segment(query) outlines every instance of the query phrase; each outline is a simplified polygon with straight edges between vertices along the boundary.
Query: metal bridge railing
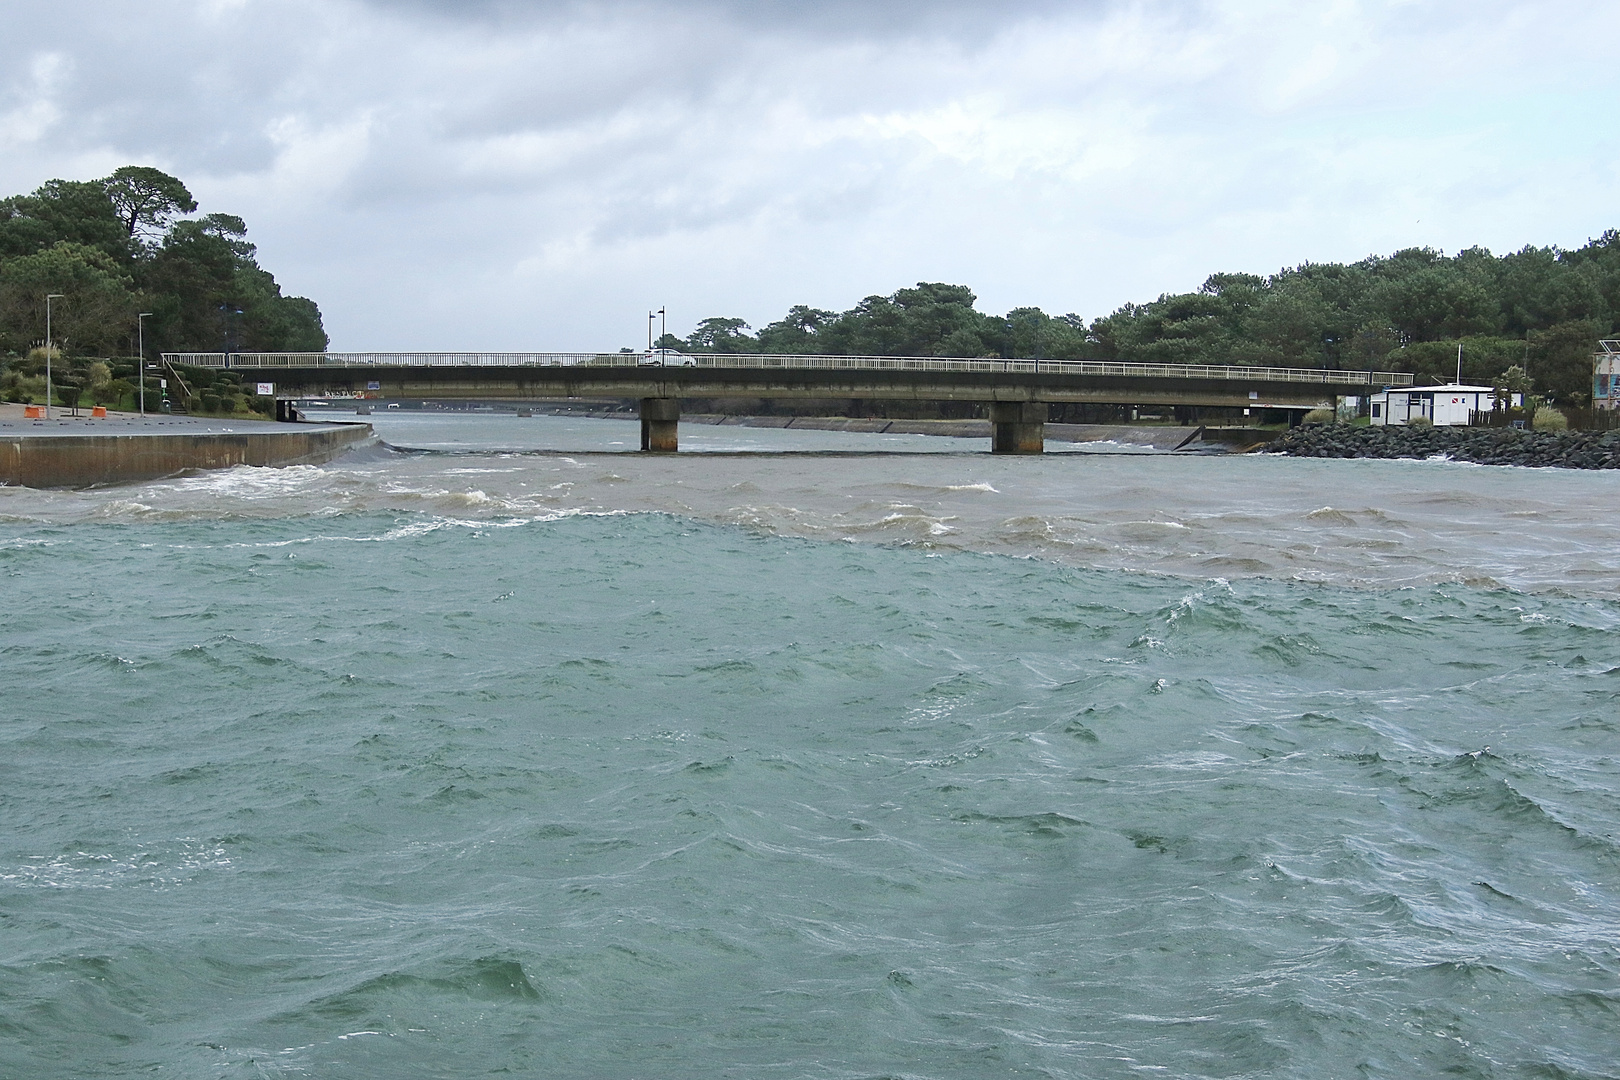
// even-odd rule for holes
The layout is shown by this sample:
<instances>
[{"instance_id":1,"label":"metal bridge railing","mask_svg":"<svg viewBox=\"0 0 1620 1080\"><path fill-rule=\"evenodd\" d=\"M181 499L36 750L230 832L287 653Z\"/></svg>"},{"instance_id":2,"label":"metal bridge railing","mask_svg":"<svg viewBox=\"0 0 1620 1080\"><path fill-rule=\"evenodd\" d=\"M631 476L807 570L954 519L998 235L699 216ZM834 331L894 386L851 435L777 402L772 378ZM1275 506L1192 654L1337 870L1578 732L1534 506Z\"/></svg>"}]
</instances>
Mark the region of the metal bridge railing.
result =
<instances>
[{"instance_id":1,"label":"metal bridge railing","mask_svg":"<svg viewBox=\"0 0 1620 1080\"><path fill-rule=\"evenodd\" d=\"M570 366L591 364L604 354L588 353L490 353L468 352L235 352L228 354L216 353L164 353L164 357L175 363L214 368L232 367L249 368L362 367L369 366Z\"/></svg>"},{"instance_id":2,"label":"metal bridge railing","mask_svg":"<svg viewBox=\"0 0 1620 1080\"><path fill-rule=\"evenodd\" d=\"M1411 373L1218 365L1147 364L1100 361L765 354L690 354L666 359L666 366L748 370L798 369L819 370L885 369L950 373L1031 373L1113 377L1200 379L1380 386L1410 386L1415 378ZM168 362L204 367L256 369L330 367L557 367L580 366L639 367L648 364L644 354L590 353L359 352L245 353L163 353Z\"/></svg>"}]
</instances>

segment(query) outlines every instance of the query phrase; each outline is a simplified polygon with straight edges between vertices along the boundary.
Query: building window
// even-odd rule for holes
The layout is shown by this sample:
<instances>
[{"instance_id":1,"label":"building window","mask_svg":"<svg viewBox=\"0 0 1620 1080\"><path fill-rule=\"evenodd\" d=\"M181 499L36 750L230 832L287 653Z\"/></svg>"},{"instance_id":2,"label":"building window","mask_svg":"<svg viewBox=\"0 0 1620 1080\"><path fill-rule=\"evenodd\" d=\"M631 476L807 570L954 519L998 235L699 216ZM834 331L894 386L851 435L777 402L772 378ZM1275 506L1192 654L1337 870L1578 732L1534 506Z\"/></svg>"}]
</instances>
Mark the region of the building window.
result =
<instances>
[{"instance_id":1,"label":"building window","mask_svg":"<svg viewBox=\"0 0 1620 1080\"><path fill-rule=\"evenodd\" d=\"M1371 407L1371 416L1375 418L1381 417L1382 413L1382 405L1378 403L1374 403Z\"/></svg>"}]
</instances>

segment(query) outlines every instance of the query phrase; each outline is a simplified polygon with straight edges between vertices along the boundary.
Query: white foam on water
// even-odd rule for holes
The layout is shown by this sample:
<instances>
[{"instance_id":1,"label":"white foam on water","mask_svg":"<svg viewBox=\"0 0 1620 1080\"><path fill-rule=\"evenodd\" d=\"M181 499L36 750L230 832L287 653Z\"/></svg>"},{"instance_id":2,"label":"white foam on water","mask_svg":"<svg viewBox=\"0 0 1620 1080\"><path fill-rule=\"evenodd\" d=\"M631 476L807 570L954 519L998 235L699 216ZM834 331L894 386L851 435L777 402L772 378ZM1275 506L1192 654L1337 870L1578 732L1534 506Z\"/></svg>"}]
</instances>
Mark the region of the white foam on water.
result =
<instances>
[{"instance_id":1,"label":"white foam on water","mask_svg":"<svg viewBox=\"0 0 1620 1080\"><path fill-rule=\"evenodd\" d=\"M1532 590L1560 588L1598 596L1620 592L1620 522L1609 509L1620 490L1620 473L1495 468L1419 461L1337 461L1256 456L1211 457L1133 456L994 458L987 454L753 456L530 453L519 457L474 448L451 455L423 454L276 469L245 467L128 488L66 493L8 489L0 501L16 519L36 523L84 521L135 522L418 514L431 518L523 517L549 521L558 511L656 512L810 538L855 536L879 544L946 542L957 550L1052 559L1073 565L1206 577L1212 572L1374 587L1454 581ZM469 443L511 433L510 418L437 418L435 430L467 432ZM841 445L881 447L880 436L840 432ZM320 534L349 532L326 524ZM749 430L773 439L773 429Z\"/></svg>"},{"instance_id":2,"label":"white foam on water","mask_svg":"<svg viewBox=\"0 0 1620 1080\"><path fill-rule=\"evenodd\" d=\"M209 471L151 485L160 490L165 487L184 492L198 492L223 497L247 499L269 499L299 493L326 479L328 475L323 467L312 465L297 465L281 467L267 467L240 465L225 469Z\"/></svg>"},{"instance_id":3,"label":"white foam on water","mask_svg":"<svg viewBox=\"0 0 1620 1080\"><path fill-rule=\"evenodd\" d=\"M183 884L202 872L229 869L234 863L225 847L190 837L183 837L169 842L152 845L143 844L128 852L96 852L79 850L69 854L28 856L15 866L0 870L0 881L16 888L109 890L128 885L162 888Z\"/></svg>"}]
</instances>

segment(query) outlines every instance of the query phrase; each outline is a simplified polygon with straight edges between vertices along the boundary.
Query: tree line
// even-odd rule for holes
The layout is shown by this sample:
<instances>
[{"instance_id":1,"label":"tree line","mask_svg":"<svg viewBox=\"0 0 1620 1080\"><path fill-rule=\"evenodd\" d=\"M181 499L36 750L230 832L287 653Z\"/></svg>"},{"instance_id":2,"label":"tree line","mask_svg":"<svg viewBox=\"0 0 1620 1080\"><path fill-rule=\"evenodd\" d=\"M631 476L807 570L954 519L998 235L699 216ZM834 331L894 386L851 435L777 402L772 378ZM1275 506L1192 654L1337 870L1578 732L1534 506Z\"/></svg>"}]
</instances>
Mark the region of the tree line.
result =
<instances>
[{"instance_id":1,"label":"tree line","mask_svg":"<svg viewBox=\"0 0 1620 1080\"><path fill-rule=\"evenodd\" d=\"M832 312L799 305L755 333L742 318L707 317L685 339L666 334L659 346L697 352L999 357L1411 371L1422 381L1455 377L1458 345L1463 347L1463 379L1492 385L1514 366L1527 371L1535 390L1565 404L1584 405L1591 396L1591 357L1600 338L1614 336L1620 315L1620 232L1611 230L1577 250L1530 247L1499 257L1478 246L1449 257L1429 248L1412 248L1351 263L1309 263L1265 276L1233 272L1211 275L1197 291L1126 306L1089 322L1074 313L1052 316L1035 307L1017 308L1001 316L978 312L970 287L926 282L884 296L869 296L846 312Z\"/></svg>"},{"instance_id":2,"label":"tree line","mask_svg":"<svg viewBox=\"0 0 1620 1080\"><path fill-rule=\"evenodd\" d=\"M52 312L52 337L68 354L109 356L129 353L138 311L152 312L144 324L148 351L323 351L328 341L314 300L283 295L272 274L258 265L242 218L215 212L194 218L198 204L181 181L152 167L126 166L97 181L51 180L32 193L0 199L0 351L20 355L45 339L45 294L62 293Z\"/></svg>"},{"instance_id":3,"label":"tree line","mask_svg":"<svg viewBox=\"0 0 1620 1080\"><path fill-rule=\"evenodd\" d=\"M42 350L47 334L46 295L61 294L51 305L49 335L62 359L52 393L74 398L84 389L111 404L134 392L137 315L145 311L144 342L148 357L164 351L323 351L329 342L315 301L283 294L273 275L258 264L242 218L221 212L196 216L198 205L182 181L151 167L126 166L93 181L52 180L29 194L0 199L0 355L7 356L4 396L43 401ZM90 364L91 357L125 357L111 366Z\"/></svg>"},{"instance_id":4,"label":"tree line","mask_svg":"<svg viewBox=\"0 0 1620 1080\"><path fill-rule=\"evenodd\" d=\"M1215 273L1197 290L1133 304L1092 320L1022 306L1002 315L981 313L969 286L927 282L883 296L871 295L843 313L798 305L756 332L741 318L707 317L685 339L666 334L659 345L687 351L1083 359L1189 364L1224 364L1412 371L1422 380L1454 376L1457 346L1463 346L1463 378L1489 384L1515 366L1527 371L1534 389L1562 403L1581 406L1590 396L1590 358L1598 339L1615 334L1620 316L1620 232L1613 230L1575 250L1533 246L1499 257L1477 246L1451 256L1423 247L1348 263L1308 263L1267 275ZM181 181L154 168L128 165L97 181L51 181L30 194L0 199L0 354L23 358L45 338L45 294L63 294L52 310L52 339L69 357L126 356L133 351L136 312L147 311L146 351L323 351L328 343L317 304L307 298L284 296L272 275L258 265L243 219L222 212L197 216L197 204Z\"/></svg>"}]
</instances>

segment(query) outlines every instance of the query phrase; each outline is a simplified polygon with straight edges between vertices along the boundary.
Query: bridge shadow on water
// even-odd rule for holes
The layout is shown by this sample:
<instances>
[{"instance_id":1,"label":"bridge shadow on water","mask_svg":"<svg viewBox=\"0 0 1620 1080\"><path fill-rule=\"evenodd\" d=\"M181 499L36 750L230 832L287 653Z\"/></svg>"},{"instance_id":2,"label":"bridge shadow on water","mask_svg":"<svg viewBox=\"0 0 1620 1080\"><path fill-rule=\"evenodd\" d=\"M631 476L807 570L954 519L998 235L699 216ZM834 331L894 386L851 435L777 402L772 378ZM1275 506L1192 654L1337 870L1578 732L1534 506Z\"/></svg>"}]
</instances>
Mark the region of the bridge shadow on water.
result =
<instances>
[{"instance_id":1,"label":"bridge shadow on water","mask_svg":"<svg viewBox=\"0 0 1620 1080\"><path fill-rule=\"evenodd\" d=\"M463 448L432 448L405 446L380 441L345 455L346 460L365 460L369 455L382 460L392 455L419 457L532 457L536 458L633 457L651 460L671 460L685 458L924 458L963 457L974 458L990 456L989 449L962 449L950 448L934 450L890 449L783 449L779 450L690 448L671 453L650 453L636 449L578 449L473 447ZM1049 447L1043 454L999 455L995 457L1146 456L1170 456L1177 452L1149 447L1113 447L1102 449L1065 445L1055 449Z\"/></svg>"}]
</instances>

